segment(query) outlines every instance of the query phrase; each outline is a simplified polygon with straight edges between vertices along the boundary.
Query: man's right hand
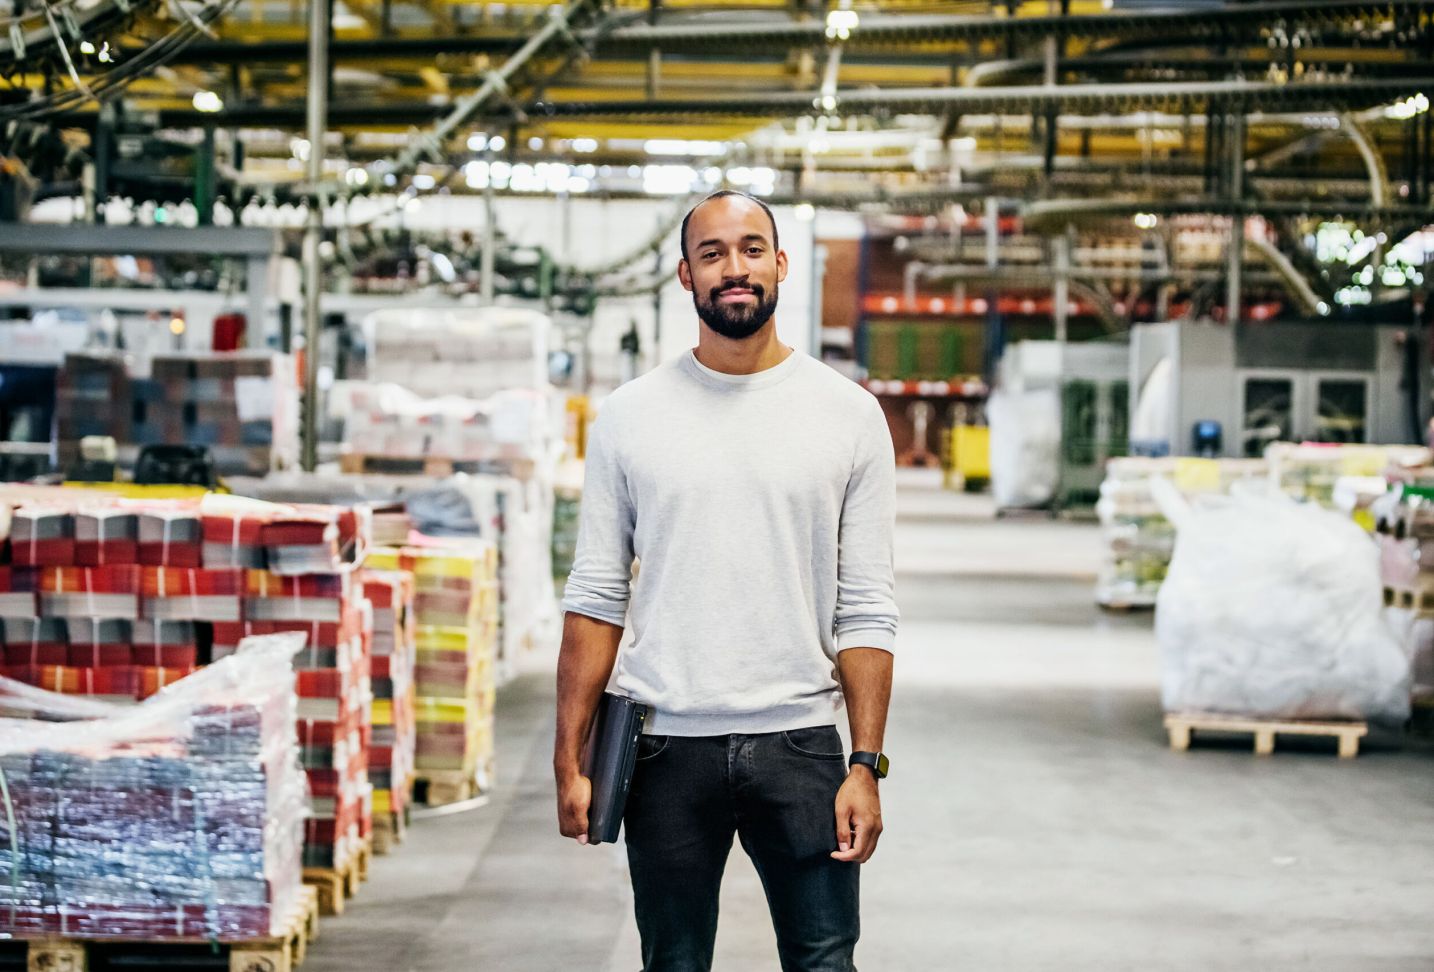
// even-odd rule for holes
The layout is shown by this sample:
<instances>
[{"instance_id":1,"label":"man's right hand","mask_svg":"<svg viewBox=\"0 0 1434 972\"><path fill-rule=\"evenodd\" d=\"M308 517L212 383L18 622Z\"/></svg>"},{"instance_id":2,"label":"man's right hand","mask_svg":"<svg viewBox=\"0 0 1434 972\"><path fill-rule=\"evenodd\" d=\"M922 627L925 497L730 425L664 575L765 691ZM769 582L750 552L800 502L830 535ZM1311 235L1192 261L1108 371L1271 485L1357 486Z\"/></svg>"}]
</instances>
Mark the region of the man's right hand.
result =
<instances>
[{"instance_id":1,"label":"man's right hand","mask_svg":"<svg viewBox=\"0 0 1434 972\"><path fill-rule=\"evenodd\" d=\"M564 837L574 838L581 844L588 844L588 813L591 800L591 780L579 773L558 781L557 790L559 829Z\"/></svg>"}]
</instances>

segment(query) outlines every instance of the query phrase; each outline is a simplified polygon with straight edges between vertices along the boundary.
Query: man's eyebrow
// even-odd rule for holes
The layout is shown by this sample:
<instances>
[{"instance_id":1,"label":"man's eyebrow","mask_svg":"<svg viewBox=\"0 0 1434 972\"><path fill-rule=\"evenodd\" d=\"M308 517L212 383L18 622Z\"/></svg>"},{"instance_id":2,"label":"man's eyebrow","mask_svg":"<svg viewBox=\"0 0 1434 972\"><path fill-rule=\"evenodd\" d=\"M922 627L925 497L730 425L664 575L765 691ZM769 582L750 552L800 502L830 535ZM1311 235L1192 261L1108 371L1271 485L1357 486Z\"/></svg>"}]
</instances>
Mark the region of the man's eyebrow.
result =
<instances>
[{"instance_id":1,"label":"man's eyebrow","mask_svg":"<svg viewBox=\"0 0 1434 972\"><path fill-rule=\"evenodd\" d=\"M763 234L755 233L751 233L742 237L742 242L755 241L765 243L769 242ZM695 247L697 250L710 245L722 245L722 240L713 238L701 241Z\"/></svg>"}]
</instances>

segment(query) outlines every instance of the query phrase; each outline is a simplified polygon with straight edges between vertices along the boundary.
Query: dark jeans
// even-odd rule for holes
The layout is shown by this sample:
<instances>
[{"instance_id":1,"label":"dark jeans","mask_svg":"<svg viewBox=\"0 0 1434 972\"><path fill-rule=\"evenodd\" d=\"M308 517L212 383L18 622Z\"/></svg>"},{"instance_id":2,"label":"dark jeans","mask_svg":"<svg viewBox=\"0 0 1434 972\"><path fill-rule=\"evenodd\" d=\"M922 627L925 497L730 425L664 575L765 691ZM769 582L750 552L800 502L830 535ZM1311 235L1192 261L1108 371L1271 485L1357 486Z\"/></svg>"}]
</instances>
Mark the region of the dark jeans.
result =
<instances>
[{"instance_id":1,"label":"dark jeans","mask_svg":"<svg viewBox=\"0 0 1434 972\"><path fill-rule=\"evenodd\" d=\"M706 972L712 965L721 879L735 833L754 864L766 891L783 972L854 972L853 953L859 933L858 864L833 861L829 855L837 849L834 801L846 774L841 738L832 725L776 733L711 737L642 736L624 823L645 972Z\"/></svg>"}]
</instances>

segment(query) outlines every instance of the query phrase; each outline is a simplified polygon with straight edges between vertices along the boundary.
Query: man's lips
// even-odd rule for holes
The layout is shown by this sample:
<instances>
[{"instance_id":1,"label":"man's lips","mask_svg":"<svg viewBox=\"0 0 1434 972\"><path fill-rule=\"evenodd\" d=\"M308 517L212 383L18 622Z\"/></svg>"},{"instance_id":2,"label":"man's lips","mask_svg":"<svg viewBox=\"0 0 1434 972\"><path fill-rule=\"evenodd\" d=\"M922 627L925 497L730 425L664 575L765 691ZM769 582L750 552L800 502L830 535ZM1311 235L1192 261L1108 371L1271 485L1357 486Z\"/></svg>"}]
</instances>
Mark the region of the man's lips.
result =
<instances>
[{"instance_id":1,"label":"man's lips","mask_svg":"<svg viewBox=\"0 0 1434 972\"><path fill-rule=\"evenodd\" d=\"M738 300L755 296L754 291L743 288L730 288L719 293L718 297L719 301Z\"/></svg>"}]
</instances>

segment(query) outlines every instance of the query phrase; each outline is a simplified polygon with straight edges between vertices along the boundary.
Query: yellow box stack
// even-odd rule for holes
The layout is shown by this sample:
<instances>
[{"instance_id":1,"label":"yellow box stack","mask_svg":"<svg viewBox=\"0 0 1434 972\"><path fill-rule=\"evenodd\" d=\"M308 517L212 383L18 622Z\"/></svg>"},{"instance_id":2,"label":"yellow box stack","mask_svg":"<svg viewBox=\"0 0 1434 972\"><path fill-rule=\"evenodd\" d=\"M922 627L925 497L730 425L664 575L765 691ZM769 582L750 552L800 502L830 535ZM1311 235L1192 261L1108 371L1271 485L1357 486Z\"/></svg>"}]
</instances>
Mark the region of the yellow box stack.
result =
<instances>
[{"instance_id":1,"label":"yellow box stack","mask_svg":"<svg viewBox=\"0 0 1434 972\"><path fill-rule=\"evenodd\" d=\"M499 615L497 548L486 541L467 540L373 552L367 566L411 571L414 578L416 721L417 726L416 777L424 785L429 803L448 803L490 786L493 769L493 716L496 693L495 669Z\"/></svg>"}]
</instances>

